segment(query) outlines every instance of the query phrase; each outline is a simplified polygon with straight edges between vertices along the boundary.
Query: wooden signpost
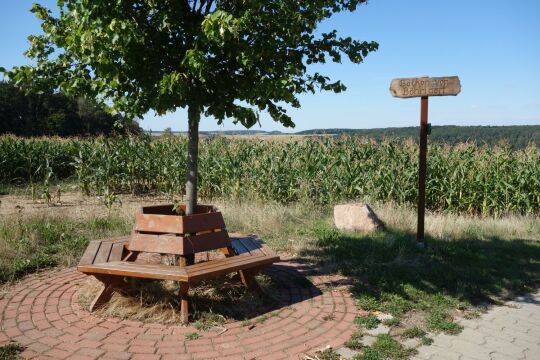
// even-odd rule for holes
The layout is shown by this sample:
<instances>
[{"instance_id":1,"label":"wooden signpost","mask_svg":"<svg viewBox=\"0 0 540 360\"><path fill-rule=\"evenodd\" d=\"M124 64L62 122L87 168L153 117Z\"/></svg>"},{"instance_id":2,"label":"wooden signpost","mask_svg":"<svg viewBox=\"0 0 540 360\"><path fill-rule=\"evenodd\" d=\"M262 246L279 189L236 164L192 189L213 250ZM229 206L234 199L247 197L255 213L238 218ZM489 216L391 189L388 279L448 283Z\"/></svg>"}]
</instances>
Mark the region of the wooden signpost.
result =
<instances>
[{"instance_id":1,"label":"wooden signpost","mask_svg":"<svg viewBox=\"0 0 540 360\"><path fill-rule=\"evenodd\" d=\"M419 175L418 186L418 211L417 234L417 243L419 247L425 247L426 243L424 237L425 199L427 146L428 124L428 97L433 96L455 96L459 94L461 90L460 79L456 76L451 76L447 77L428 77L406 78L400 78L392 80L390 87L390 91L393 97L404 98L421 97L420 132Z\"/></svg>"}]
</instances>

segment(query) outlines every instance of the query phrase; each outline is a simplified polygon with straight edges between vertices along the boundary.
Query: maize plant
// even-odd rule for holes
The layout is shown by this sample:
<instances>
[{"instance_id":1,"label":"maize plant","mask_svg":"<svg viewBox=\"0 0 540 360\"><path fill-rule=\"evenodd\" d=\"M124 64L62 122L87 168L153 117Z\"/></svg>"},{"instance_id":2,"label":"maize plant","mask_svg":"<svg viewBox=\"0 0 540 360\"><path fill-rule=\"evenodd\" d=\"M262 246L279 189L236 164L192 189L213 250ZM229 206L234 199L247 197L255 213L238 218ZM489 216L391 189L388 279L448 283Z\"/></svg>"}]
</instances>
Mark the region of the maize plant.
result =
<instances>
[{"instance_id":1,"label":"maize plant","mask_svg":"<svg viewBox=\"0 0 540 360\"><path fill-rule=\"evenodd\" d=\"M418 173L418 147L413 141L389 140L380 142L358 137L328 138L306 138L291 141L246 139L216 137L202 139L199 151L199 191L202 198L255 199L284 203L299 202L322 205L355 199L416 205ZM173 201L184 196L185 171L187 140L181 136L153 139L148 136L81 139L40 138L28 139L5 136L0 138L0 182L31 185L50 179L76 179L83 193L105 197L109 207L121 193L150 193L163 195ZM471 144L452 145L429 145L426 198L427 208L433 211L444 211L462 214L498 216L509 214L540 214L540 150L532 145L520 151L507 146L482 147Z\"/></svg>"}]
</instances>

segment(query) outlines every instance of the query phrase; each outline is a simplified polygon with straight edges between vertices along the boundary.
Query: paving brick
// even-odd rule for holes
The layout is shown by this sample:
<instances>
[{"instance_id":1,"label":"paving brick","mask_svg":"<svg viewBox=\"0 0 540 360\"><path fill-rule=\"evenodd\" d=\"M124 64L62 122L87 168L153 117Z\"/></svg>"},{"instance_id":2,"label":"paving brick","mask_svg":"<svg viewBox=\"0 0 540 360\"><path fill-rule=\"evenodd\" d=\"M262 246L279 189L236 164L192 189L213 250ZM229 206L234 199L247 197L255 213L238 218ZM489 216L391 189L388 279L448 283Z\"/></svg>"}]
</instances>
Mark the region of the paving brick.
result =
<instances>
[{"instance_id":1,"label":"paving brick","mask_svg":"<svg viewBox=\"0 0 540 360\"><path fill-rule=\"evenodd\" d=\"M128 352L137 353L148 354L154 354L156 349L152 346L131 346L128 348Z\"/></svg>"},{"instance_id":2,"label":"paving brick","mask_svg":"<svg viewBox=\"0 0 540 360\"><path fill-rule=\"evenodd\" d=\"M311 293L309 289L302 289L289 284L291 295L285 285L274 294L287 305L275 312L279 315L257 325L254 329L248 330L238 321L226 324L227 332L222 334L213 331L200 333L201 339L186 342L184 334L196 331L192 326L170 326L115 319L101 319L82 309L75 303L78 284L87 277L72 268L40 276L38 280L30 278L21 282L0 301L0 318L4 331L0 336L0 343L19 337L20 342L31 342L27 350L29 357L35 355L42 360L63 358L82 359L169 359L180 359L216 358L233 360L256 354L264 359L296 358L310 347L332 338L341 343L350 333L355 312L354 302L347 292ZM267 272L279 282L285 284L298 276L297 267L307 266L289 261ZM320 279L314 274L313 283L323 284L329 281L329 276ZM334 312L334 320L323 321L323 315Z\"/></svg>"},{"instance_id":3,"label":"paving brick","mask_svg":"<svg viewBox=\"0 0 540 360\"><path fill-rule=\"evenodd\" d=\"M54 348L56 349L52 349L44 353L44 355L52 357L58 359L65 359L67 358L72 354L68 352L63 350L58 349Z\"/></svg>"},{"instance_id":4,"label":"paving brick","mask_svg":"<svg viewBox=\"0 0 540 360\"><path fill-rule=\"evenodd\" d=\"M126 360L130 359L131 356L132 355L126 352L122 352L108 351L104 353L100 359L111 359Z\"/></svg>"},{"instance_id":5,"label":"paving brick","mask_svg":"<svg viewBox=\"0 0 540 360\"><path fill-rule=\"evenodd\" d=\"M540 309L531 301L518 302L514 301L508 306L496 307L490 310L478 319L465 320L460 322L465 328L462 333L454 337L446 335L436 335L432 347L420 347L416 359L433 359L459 357L463 359L490 359L497 360L518 359L535 360L540 358L540 321L536 321L536 316L540 316ZM540 296L539 292L534 296Z\"/></svg>"},{"instance_id":6,"label":"paving brick","mask_svg":"<svg viewBox=\"0 0 540 360\"><path fill-rule=\"evenodd\" d=\"M82 355L89 356L95 358L97 358L102 355L105 351L101 349L91 348L82 348L77 351L77 354Z\"/></svg>"},{"instance_id":7,"label":"paving brick","mask_svg":"<svg viewBox=\"0 0 540 360\"><path fill-rule=\"evenodd\" d=\"M160 355L144 354L136 354L131 357L131 360L160 360L161 356Z\"/></svg>"}]
</instances>

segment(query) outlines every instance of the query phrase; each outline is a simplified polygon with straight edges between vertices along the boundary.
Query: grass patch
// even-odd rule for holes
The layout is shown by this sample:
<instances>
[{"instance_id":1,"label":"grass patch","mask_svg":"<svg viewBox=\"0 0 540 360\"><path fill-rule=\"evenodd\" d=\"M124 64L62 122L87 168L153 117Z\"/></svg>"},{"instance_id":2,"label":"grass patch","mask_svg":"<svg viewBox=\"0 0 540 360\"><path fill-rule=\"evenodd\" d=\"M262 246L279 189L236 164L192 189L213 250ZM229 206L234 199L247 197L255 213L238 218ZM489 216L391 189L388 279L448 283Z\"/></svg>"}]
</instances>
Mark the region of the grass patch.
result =
<instances>
[{"instance_id":1,"label":"grass patch","mask_svg":"<svg viewBox=\"0 0 540 360\"><path fill-rule=\"evenodd\" d=\"M362 309L367 311L371 311L376 310L380 308L380 304L378 300L375 296L368 294L360 294L356 299L356 305Z\"/></svg>"},{"instance_id":2,"label":"grass patch","mask_svg":"<svg viewBox=\"0 0 540 360\"><path fill-rule=\"evenodd\" d=\"M189 333L185 334L185 339L188 340L196 340L200 338L200 337L199 333L195 332L191 332L193 333Z\"/></svg>"},{"instance_id":3,"label":"grass patch","mask_svg":"<svg viewBox=\"0 0 540 360\"><path fill-rule=\"evenodd\" d=\"M129 233L131 225L119 217L101 217L83 220L76 220L60 217L48 216L26 217L20 214L4 217L0 222L0 282L6 282L15 280L27 274L46 268L58 265L65 266L70 266L75 264L91 239Z\"/></svg>"},{"instance_id":4,"label":"grass patch","mask_svg":"<svg viewBox=\"0 0 540 360\"><path fill-rule=\"evenodd\" d=\"M483 226L477 225L475 232L466 231L470 226L461 226L462 231L453 238L428 238L429 247L422 250L415 246L415 234L388 226L388 230L367 235L341 232L328 223L322 222L313 226L311 232L316 238L313 246L302 250L301 255L318 263L324 268L329 268L351 278L354 284L352 291L358 306L367 311L379 311L392 314L396 318L403 318L413 310L423 314L422 326L431 331L453 334L460 332L462 328L455 321L453 314L459 309L464 315L478 312L475 304L488 302L531 291L540 286L540 241L534 240L514 239L516 233L501 233L499 237L485 237L486 232ZM356 322L363 327L369 328L377 325L376 319L368 317L357 317ZM395 211L394 216L398 217L398 225L400 213ZM517 233L526 236L527 232ZM478 219L477 223L482 224L482 220ZM502 236L508 236L508 241Z\"/></svg>"},{"instance_id":5,"label":"grass patch","mask_svg":"<svg viewBox=\"0 0 540 360\"><path fill-rule=\"evenodd\" d=\"M357 360L395 360L408 359L415 351L411 349L406 349L388 334L380 334L372 345L363 349L363 353L357 355L352 359Z\"/></svg>"},{"instance_id":6,"label":"grass patch","mask_svg":"<svg viewBox=\"0 0 540 360\"><path fill-rule=\"evenodd\" d=\"M24 349L24 347L17 343L8 343L8 344L1 346L0 347L0 359L3 360L15 360L20 359L19 353L20 354Z\"/></svg>"},{"instance_id":7,"label":"grass patch","mask_svg":"<svg viewBox=\"0 0 540 360\"><path fill-rule=\"evenodd\" d=\"M277 317L279 313L275 312L271 312L273 313L268 313L258 317L253 321L257 324L262 324L266 322L268 320L273 317Z\"/></svg>"},{"instance_id":8,"label":"grass patch","mask_svg":"<svg viewBox=\"0 0 540 360\"><path fill-rule=\"evenodd\" d=\"M445 309L438 309L438 310L430 313L427 319L427 325L430 330L438 331L442 331L449 334L456 334L460 332L463 328L462 326L454 322L452 318Z\"/></svg>"},{"instance_id":9,"label":"grass patch","mask_svg":"<svg viewBox=\"0 0 540 360\"><path fill-rule=\"evenodd\" d=\"M426 332L422 329L416 326L415 327L409 328L403 331L402 336L405 338L420 338L426 335Z\"/></svg>"},{"instance_id":10,"label":"grass patch","mask_svg":"<svg viewBox=\"0 0 540 360\"><path fill-rule=\"evenodd\" d=\"M365 316L358 316L354 319L354 323L357 325L369 330L370 329L374 329L380 324L380 320L376 317L372 315L369 315Z\"/></svg>"},{"instance_id":11,"label":"grass patch","mask_svg":"<svg viewBox=\"0 0 540 360\"><path fill-rule=\"evenodd\" d=\"M325 315L322 319L325 321L335 320L333 319L335 319L335 315L333 313Z\"/></svg>"},{"instance_id":12,"label":"grass patch","mask_svg":"<svg viewBox=\"0 0 540 360\"><path fill-rule=\"evenodd\" d=\"M226 320L224 316L210 312L204 312L196 315L198 319L193 325L197 330L202 331L207 331L214 327L223 325Z\"/></svg>"},{"instance_id":13,"label":"grass patch","mask_svg":"<svg viewBox=\"0 0 540 360\"><path fill-rule=\"evenodd\" d=\"M388 205L373 206L387 226L387 230L365 235L337 231L331 224L331 209L296 204L284 206L273 203L221 201L210 201L224 212L227 227L231 232L256 233L273 249L289 251L309 262L317 263L322 274L339 274L348 276L353 282L352 292L358 306L367 311L379 311L392 314L395 319L382 321L386 326L396 326L400 318L403 326L453 334L462 330L453 317L459 311L464 317L477 316L485 306L515 295L532 291L540 286L540 220L536 217L476 218L442 214L428 214L426 221L428 249L418 249L415 245L415 211ZM56 215L24 218L14 215L0 219L0 281L9 281L45 267L75 264L90 239L129 233L133 220L131 211L128 217L119 215L116 209L110 217L83 216L79 218ZM273 304L273 298L260 298L248 292L232 277L203 284L189 292L192 297L192 321L201 323L201 329L206 327L204 318L207 313L218 314L226 319L246 320L245 327L260 321L261 309ZM174 324L179 299L177 289L164 282L143 282L133 286L134 293L120 299L115 297L108 308L99 310L102 315ZM398 349L386 339L379 340L367 351L366 356L383 356L387 348L390 354L405 354L408 350ZM271 277L257 278L270 295L273 285ZM312 286L307 277L292 280L299 286ZM374 326L374 320L361 319L359 325ZM408 322L412 313L419 314L417 323ZM419 339L428 343L431 339L424 335ZM60 210L51 206L51 213ZM123 207L132 206L125 202Z\"/></svg>"},{"instance_id":14,"label":"grass patch","mask_svg":"<svg viewBox=\"0 0 540 360\"><path fill-rule=\"evenodd\" d=\"M256 233L275 250L282 251L299 252L314 241L311 228L328 214L319 206L299 204L282 205L269 201L263 202L256 200L242 202L213 200L212 203L216 205L222 212L229 231L246 234ZM307 278L302 277L294 280L300 287L309 287L313 285Z\"/></svg>"},{"instance_id":15,"label":"grass patch","mask_svg":"<svg viewBox=\"0 0 540 360\"><path fill-rule=\"evenodd\" d=\"M340 360L341 358L339 354L333 350L331 349L325 349L316 352L316 358L320 360Z\"/></svg>"},{"instance_id":16,"label":"grass patch","mask_svg":"<svg viewBox=\"0 0 540 360\"><path fill-rule=\"evenodd\" d=\"M364 346L362 342L361 341L363 337L363 333L361 331L357 331L352 334L350 339L345 343L345 346L353 350L359 350L363 348Z\"/></svg>"},{"instance_id":17,"label":"grass patch","mask_svg":"<svg viewBox=\"0 0 540 360\"><path fill-rule=\"evenodd\" d=\"M400 319L396 317L392 317L394 318L386 319L385 319L382 321L383 325L390 326L388 327L396 326L400 324Z\"/></svg>"}]
</instances>

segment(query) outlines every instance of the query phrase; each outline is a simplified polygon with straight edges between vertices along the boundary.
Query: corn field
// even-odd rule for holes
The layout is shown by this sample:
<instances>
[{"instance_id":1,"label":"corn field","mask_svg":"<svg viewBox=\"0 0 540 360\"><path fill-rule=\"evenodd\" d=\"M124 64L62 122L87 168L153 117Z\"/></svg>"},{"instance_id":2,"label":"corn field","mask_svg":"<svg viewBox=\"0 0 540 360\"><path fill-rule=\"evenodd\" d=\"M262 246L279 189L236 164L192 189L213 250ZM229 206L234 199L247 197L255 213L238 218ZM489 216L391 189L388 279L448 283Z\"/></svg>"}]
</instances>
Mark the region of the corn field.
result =
<instances>
[{"instance_id":1,"label":"corn field","mask_svg":"<svg viewBox=\"0 0 540 360\"><path fill-rule=\"evenodd\" d=\"M256 199L283 203L303 202L321 205L356 199L414 205L416 201L418 148L413 142L391 140L379 142L354 137L276 141L218 138L201 139L199 161L199 193L201 198ZM5 136L0 138L0 184L37 185L49 180L75 180L85 194L113 197L123 193L149 193L162 194L172 199L182 197L184 189L187 142L185 138L177 137L154 139L143 137L76 139L44 138L28 139ZM509 147L478 147L472 144L463 144L455 146L430 145L428 152L428 171L426 201L427 209L474 215L540 214L540 156L538 147L531 146L522 150L514 150Z\"/></svg>"}]
</instances>

